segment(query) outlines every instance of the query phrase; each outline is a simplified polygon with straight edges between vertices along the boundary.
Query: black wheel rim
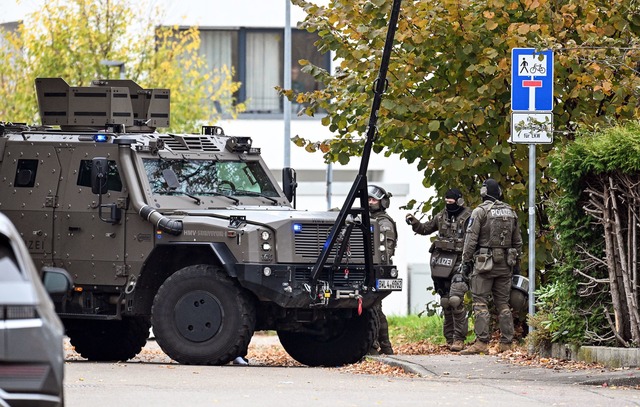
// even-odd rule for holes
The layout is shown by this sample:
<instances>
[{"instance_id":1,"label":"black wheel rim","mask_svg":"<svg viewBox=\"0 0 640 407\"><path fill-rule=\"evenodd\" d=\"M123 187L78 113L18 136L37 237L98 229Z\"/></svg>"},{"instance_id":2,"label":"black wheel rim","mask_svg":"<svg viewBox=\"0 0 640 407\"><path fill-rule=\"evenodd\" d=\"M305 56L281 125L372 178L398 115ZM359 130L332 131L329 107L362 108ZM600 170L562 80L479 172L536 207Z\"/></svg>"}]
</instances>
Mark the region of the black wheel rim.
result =
<instances>
[{"instance_id":1,"label":"black wheel rim","mask_svg":"<svg viewBox=\"0 0 640 407\"><path fill-rule=\"evenodd\" d=\"M219 331L222 324L222 309L219 302L215 296L208 292L203 290L197 290L185 294L176 304L174 311L175 324L178 330L183 337L194 342L203 342L208 340L215 336Z\"/></svg>"}]
</instances>

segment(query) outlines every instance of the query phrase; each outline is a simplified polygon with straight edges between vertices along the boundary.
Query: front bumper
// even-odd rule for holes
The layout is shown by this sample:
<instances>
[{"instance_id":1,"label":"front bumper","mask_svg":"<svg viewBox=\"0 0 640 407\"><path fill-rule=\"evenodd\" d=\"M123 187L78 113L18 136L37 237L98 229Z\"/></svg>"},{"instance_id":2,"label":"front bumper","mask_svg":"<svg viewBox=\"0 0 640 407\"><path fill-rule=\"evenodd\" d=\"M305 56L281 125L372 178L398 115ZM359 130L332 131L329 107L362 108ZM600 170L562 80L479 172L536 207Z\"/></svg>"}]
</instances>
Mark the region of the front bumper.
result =
<instances>
[{"instance_id":1,"label":"front bumper","mask_svg":"<svg viewBox=\"0 0 640 407\"><path fill-rule=\"evenodd\" d=\"M377 290L375 280L379 278L390 279L395 266L391 265L375 265L374 270L375 281L367 282L367 274L364 265L353 265L332 270L332 267L325 267L318 277L318 285L315 290L309 286L312 264L285 264L275 265L245 264L238 266L236 272L240 284L258 296L261 301L271 301L284 308L304 308L317 306L320 301L326 308L355 308L359 306L370 308L374 303L390 294L393 290ZM321 298L311 295L315 292Z\"/></svg>"}]
</instances>

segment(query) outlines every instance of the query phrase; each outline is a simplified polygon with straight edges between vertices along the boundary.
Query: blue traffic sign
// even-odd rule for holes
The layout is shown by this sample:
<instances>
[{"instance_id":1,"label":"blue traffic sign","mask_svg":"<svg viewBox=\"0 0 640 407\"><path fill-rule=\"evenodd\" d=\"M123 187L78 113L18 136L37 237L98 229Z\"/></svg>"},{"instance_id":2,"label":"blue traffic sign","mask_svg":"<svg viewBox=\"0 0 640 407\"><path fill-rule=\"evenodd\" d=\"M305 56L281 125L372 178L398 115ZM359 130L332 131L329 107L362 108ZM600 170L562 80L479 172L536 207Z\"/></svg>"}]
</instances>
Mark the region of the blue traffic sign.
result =
<instances>
[{"instance_id":1,"label":"blue traffic sign","mask_svg":"<svg viewBox=\"0 0 640 407\"><path fill-rule=\"evenodd\" d=\"M530 112L543 111L553 111L553 50L548 50L536 52L534 48L512 48L512 57L511 94L511 111L526 111Z\"/></svg>"}]
</instances>

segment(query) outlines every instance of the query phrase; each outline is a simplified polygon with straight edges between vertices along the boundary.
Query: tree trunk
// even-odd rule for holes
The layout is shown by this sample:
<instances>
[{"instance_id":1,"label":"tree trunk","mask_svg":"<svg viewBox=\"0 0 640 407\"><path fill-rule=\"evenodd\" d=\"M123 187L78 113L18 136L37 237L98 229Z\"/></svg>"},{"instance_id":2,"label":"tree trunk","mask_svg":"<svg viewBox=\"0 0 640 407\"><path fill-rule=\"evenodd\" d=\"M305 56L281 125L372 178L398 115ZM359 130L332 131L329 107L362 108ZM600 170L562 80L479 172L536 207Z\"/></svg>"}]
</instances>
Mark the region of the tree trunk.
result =
<instances>
[{"instance_id":1,"label":"tree trunk","mask_svg":"<svg viewBox=\"0 0 640 407\"><path fill-rule=\"evenodd\" d=\"M616 270L617 269L615 255L616 251L615 247L613 225L609 209L610 191L606 184L603 184L604 200L605 207L603 213L603 219L605 246L605 252L608 271L610 284L610 291L612 300L612 304L614 312L614 317L616 336L624 336L624 319L620 300L621 300Z\"/></svg>"}]
</instances>

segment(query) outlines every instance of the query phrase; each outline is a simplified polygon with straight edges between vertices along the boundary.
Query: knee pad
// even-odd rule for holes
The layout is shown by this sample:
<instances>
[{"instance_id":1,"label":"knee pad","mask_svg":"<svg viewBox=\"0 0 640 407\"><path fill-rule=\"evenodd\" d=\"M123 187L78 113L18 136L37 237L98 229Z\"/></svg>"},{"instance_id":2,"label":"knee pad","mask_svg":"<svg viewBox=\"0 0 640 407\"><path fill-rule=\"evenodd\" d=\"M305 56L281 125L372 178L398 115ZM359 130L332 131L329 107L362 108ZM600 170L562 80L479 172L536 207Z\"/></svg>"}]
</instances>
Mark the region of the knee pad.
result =
<instances>
[{"instance_id":1,"label":"knee pad","mask_svg":"<svg viewBox=\"0 0 640 407\"><path fill-rule=\"evenodd\" d=\"M451 306L449 297L444 297L444 296L440 298L440 305L441 305L443 309L447 309Z\"/></svg>"},{"instance_id":2,"label":"knee pad","mask_svg":"<svg viewBox=\"0 0 640 407\"><path fill-rule=\"evenodd\" d=\"M508 304L499 304L501 305L497 305L496 308L497 312L501 315L506 314L511 314L510 308Z\"/></svg>"},{"instance_id":3,"label":"knee pad","mask_svg":"<svg viewBox=\"0 0 640 407\"><path fill-rule=\"evenodd\" d=\"M488 315L489 313L488 305L483 303L473 303L473 308L474 314L479 315Z\"/></svg>"},{"instance_id":4,"label":"knee pad","mask_svg":"<svg viewBox=\"0 0 640 407\"><path fill-rule=\"evenodd\" d=\"M462 298L454 295L449 298L449 305L454 309L458 308L462 303Z\"/></svg>"}]
</instances>

